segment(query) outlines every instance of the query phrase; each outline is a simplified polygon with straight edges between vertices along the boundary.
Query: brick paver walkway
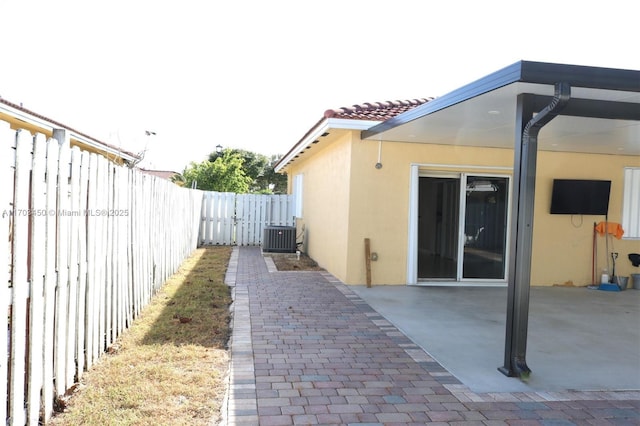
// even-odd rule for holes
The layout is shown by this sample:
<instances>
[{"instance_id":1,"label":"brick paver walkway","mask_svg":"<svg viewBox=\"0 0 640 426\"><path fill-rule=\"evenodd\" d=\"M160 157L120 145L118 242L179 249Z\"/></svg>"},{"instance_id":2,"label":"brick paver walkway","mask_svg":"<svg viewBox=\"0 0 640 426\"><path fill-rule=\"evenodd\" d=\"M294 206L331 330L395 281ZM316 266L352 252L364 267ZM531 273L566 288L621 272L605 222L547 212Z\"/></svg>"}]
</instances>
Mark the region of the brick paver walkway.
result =
<instances>
[{"instance_id":1,"label":"brick paver walkway","mask_svg":"<svg viewBox=\"0 0 640 426\"><path fill-rule=\"evenodd\" d=\"M229 388L224 418L228 425L305 425L326 424L367 425L449 424L462 425L640 425L640 392L548 392L474 394L402 333L370 307L346 286L326 272L276 272L272 263L266 264L259 248L234 248L226 278L234 297Z\"/></svg>"}]
</instances>

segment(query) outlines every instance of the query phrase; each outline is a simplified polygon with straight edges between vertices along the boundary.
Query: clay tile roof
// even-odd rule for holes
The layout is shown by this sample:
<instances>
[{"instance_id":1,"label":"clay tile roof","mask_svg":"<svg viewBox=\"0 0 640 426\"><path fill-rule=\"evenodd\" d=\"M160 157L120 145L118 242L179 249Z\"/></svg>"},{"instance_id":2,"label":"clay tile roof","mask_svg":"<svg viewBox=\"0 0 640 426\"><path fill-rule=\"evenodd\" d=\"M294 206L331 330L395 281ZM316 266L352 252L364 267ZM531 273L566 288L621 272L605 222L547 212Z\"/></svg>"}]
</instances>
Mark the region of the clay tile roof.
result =
<instances>
[{"instance_id":1,"label":"clay tile roof","mask_svg":"<svg viewBox=\"0 0 640 426\"><path fill-rule=\"evenodd\" d=\"M330 109L324 112L324 118L333 118L363 120L385 121L407 111L432 100L434 98L422 98L418 99L389 101L369 103L365 103L361 105L356 104L351 107L343 107L336 109Z\"/></svg>"}]
</instances>

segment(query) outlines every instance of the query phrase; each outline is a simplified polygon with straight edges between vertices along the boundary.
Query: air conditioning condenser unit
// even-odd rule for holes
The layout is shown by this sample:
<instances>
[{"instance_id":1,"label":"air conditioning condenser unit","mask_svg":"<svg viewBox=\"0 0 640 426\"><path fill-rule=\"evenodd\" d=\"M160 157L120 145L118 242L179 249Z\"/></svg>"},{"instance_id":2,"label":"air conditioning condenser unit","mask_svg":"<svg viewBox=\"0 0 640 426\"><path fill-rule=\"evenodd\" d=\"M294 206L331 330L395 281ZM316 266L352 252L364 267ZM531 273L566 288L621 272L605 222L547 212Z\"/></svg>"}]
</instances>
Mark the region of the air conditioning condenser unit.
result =
<instances>
[{"instance_id":1,"label":"air conditioning condenser unit","mask_svg":"<svg viewBox=\"0 0 640 426\"><path fill-rule=\"evenodd\" d=\"M296 253L296 228L292 226L267 226L264 228L263 243L263 251L266 252L289 253Z\"/></svg>"}]
</instances>

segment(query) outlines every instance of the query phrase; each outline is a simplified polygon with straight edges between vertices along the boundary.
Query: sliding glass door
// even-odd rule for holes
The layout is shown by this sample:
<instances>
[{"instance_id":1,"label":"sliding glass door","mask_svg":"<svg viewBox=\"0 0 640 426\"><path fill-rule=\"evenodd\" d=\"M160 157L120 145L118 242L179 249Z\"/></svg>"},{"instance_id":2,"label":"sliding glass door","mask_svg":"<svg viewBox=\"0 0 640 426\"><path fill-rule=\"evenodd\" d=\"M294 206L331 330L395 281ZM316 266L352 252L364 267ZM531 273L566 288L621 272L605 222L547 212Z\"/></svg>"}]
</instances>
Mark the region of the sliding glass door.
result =
<instances>
[{"instance_id":1,"label":"sliding glass door","mask_svg":"<svg viewBox=\"0 0 640 426\"><path fill-rule=\"evenodd\" d=\"M448 176L424 176L419 178L418 205L418 263L418 280L444 281L501 280L505 278L509 178L502 176L490 176L470 175L462 173Z\"/></svg>"}]
</instances>

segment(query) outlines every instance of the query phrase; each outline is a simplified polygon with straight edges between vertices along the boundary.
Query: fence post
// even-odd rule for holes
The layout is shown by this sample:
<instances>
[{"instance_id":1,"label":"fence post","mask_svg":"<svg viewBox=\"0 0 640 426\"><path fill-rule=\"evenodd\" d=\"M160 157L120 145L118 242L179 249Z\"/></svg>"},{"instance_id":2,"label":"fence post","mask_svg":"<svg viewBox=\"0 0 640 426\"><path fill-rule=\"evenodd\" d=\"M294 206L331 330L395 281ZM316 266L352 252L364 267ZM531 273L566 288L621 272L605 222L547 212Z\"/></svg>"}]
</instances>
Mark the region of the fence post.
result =
<instances>
[{"instance_id":1,"label":"fence post","mask_svg":"<svg viewBox=\"0 0 640 426\"><path fill-rule=\"evenodd\" d=\"M10 414L13 424L21 425L26 423L24 404L26 364L25 360L27 348L27 301L29 293L28 271L29 211L29 182L32 163L31 151L33 144L33 137L28 131L20 130L17 135L16 148L15 183L14 201L12 261L12 287L13 291L11 315L11 352L10 356L11 364L10 395Z\"/></svg>"},{"instance_id":2,"label":"fence post","mask_svg":"<svg viewBox=\"0 0 640 426\"><path fill-rule=\"evenodd\" d=\"M87 233L87 202L90 154L87 152L82 152L80 158L79 194L80 198L77 208L81 214L81 223L79 224L77 237L78 241L78 305L76 319L78 329L76 343L77 370L78 380L80 380L84 371L86 355L85 352L87 345L85 322L87 301L87 258L88 254Z\"/></svg>"},{"instance_id":3,"label":"fence post","mask_svg":"<svg viewBox=\"0 0 640 426\"><path fill-rule=\"evenodd\" d=\"M69 186L68 182L70 161L69 133L63 130L54 130L54 137L60 145L57 174L58 178L57 201L58 236L56 258L58 277L57 282L56 303L55 338L56 339L54 355L56 396L63 395L67 387L66 379L67 355L67 332L69 288L69 222L68 218L60 215L61 212L69 210L69 201L68 196Z\"/></svg>"},{"instance_id":4,"label":"fence post","mask_svg":"<svg viewBox=\"0 0 640 426\"><path fill-rule=\"evenodd\" d=\"M10 265L8 261L10 255L9 230L9 225L11 218L11 200L13 193L12 188L8 191L0 191L0 213L1 217L0 228L0 341L4 345L8 338L7 329L9 325L8 321L8 315L10 295L9 293ZM0 182L8 183L13 181L14 151L15 131L10 128L9 123L0 120ZM8 372L7 357L3 355L0 359L0 422L6 422L7 414L7 407L4 401L8 401Z\"/></svg>"},{"instance_id":5,"label":"fence post","mask_svg":"<svg viewBox=\"0 0 640 426\"><path fill-rule=\"evenodd\" d=\"M55 394L54 385L54 360L55 330L54 326L55 316L55 299L57 275L56 270L56 248L57 216L48 213L57 211L57 173L59 150L58 142L54 139L49 139L47 143L46 178L46 207L47 211L45 236L44 234L45 256L44 300L45 305L44 318L44 355L43 378L43 391L42 389L45 422L50 419L53 409L53 402Z\"/></svg>"},{"instance_id":6,"label":"fence post","mask_svg":"<svg viewBox=\"0 0 640 426\"><path fill-rule=\"evenodd\" d=\"M70 152L70 161L71 165L68 203L68 211L61 212L68 221L69 231L69 252L68 265L69 277L67 334L66 341L66 366L65 389L69 388L74 382L74 378L76 371L76 345L78 328L77 323L78 295L79 268L78 259L79 255L78 250L78 235L81 233L80 228L84 226L84 221L81 221L78 215L81 196L79 192L80 176L80 151L78 147L73 147Z\"/></svg>"},{"instance_id":7,"label":"fence post","mask_svg":"<svg viewBox=\"0 0 640 426\"><path fill-rule=\"evenodd\" d=\"M31 180L31 208L34 213L31 219L30 240L31 254L31 281L29 327L29 351L28 424L38 425L41 400L41 391L43 383L44 357L44 333L45 317L44 282L46 263L46 247L42 240L46 233L46 223L48 212L46 202L46 183L45 179L46 165L46 140L44 135L38 133L35 138L33 150L33 166Z\"/></svg>"}]
</instances>

